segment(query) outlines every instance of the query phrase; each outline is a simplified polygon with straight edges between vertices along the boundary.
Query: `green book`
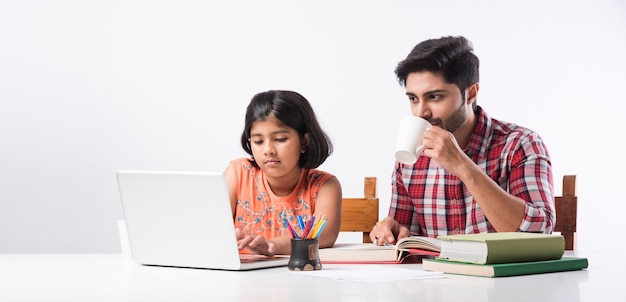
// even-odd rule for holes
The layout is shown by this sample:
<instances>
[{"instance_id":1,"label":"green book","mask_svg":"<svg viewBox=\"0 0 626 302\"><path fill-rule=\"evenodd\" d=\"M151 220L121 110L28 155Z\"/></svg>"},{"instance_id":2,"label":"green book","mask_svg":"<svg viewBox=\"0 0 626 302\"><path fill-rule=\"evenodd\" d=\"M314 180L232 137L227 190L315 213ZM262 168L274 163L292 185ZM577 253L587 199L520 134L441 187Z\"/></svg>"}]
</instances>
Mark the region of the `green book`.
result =
<instances>
[{"instance_id":1,"label":"green book","mask_svg":"<svg viewBox=\"0 0 626 302\"><path fill-rule=\"evenodd\" d=\"M488 277L500 277L524 275L557 272L577 270L588 268L588 259L579 257L563 257L555 260L552 260L508 263L494 264L481 264L467 263L437 259L422 259L422 267L424 270L455 274Z\"/></svg>"},{"instance_id":2,"label":"green book","mask_svg":"<svg viewBox=\"0 0 626 302\"><path fill-rule=\"evenodd\" d=\"M490 264L560 259L563 255L565 242L564 237L560 235L520 232L499 232L495 233L466 234L439 236L438 239L441 239L441 252L438 258L446 260L482 264Z\"/></svg>"}]
</instances>

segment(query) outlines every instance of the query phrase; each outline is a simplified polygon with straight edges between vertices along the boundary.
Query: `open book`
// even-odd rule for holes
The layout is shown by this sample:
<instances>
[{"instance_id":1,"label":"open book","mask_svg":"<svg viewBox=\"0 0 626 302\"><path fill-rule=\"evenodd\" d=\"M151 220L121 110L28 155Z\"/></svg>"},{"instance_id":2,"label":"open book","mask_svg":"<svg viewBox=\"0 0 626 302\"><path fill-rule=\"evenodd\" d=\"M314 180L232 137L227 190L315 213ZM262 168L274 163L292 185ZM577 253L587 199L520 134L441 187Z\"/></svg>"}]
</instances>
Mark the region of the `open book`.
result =
<instances>
[{"instance_id":1,"label":"open book","mask_svg":"<svg viewBox=\"0 0 626 302\"><path fill-rule=\"evenodd\" d=\"M413 262L424 257L434 257L439 255L441 248L441 240L434 238L418 236L412 236L399 239L396 245L378 246L373 244L351 243L338 243L332 248L325 248L319 250L320 259L322 263L398 263Z\"/></svg>"}]
</instances>

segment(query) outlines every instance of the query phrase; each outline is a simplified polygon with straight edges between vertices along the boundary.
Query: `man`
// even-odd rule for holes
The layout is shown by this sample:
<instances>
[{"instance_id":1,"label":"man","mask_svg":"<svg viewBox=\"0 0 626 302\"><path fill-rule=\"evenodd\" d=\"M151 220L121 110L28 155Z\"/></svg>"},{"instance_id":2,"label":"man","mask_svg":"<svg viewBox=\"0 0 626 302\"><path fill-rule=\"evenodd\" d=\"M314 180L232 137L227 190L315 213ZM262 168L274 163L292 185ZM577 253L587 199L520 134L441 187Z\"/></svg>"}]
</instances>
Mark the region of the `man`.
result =
<instances>
[{"instance_id":1,"label":"man","mask_svg":"<svg viewBox=\"0 0 626 302\"><path fill-rule=\"evenodd\" d=\"M394 244L396 240L411 235L434 237L451 234L517 231L551 233L555 222L552 167L549 153L540 136L527 128L491 118L476 102L479 89L479 60L475 55L470 41L463 37L444 37L424 41L416 45L407 58L399 63L395 71L398 81L405 87L412 114L428 120L433 126L424 132L423 142L424 150L413 165L396 162L392 177L392 197L388 216L373 227L370 237L377 245Z\"/></svg>"}]
</instances>

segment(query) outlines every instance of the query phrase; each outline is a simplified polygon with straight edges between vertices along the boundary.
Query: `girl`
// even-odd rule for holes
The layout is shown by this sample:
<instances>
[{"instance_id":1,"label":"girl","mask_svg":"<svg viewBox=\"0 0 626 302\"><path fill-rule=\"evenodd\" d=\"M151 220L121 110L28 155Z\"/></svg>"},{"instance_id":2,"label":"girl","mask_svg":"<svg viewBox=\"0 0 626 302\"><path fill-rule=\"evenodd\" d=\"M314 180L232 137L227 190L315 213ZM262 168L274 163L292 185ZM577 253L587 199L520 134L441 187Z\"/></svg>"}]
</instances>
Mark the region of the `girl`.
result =
<instances>
[{"instance_id":1,"label":"girl","mask_svg":"<svg viewBox=\"0 0 626 302\"><path fill-rule=\"evenodd\" d=\"M241 138L242 147L253 158L243 158L232 160L225 172L228 184L233 215L239 248L242 253L252 253L270 256L278 254L290 254L292 236L284 221L288 221L300 235L302 232L298 225L296 217L298 214L308 221L314 214L318 219L325 215L327 222L319 238L319 248L333 247L339 233L342 195L340 182L334 175L315 169L325 161L332 152L332 143L320 126L309 102L301 95L292 91L272 90L255 95L248 106L245 118L245 125Z\"/></svg>"}]
</instances>

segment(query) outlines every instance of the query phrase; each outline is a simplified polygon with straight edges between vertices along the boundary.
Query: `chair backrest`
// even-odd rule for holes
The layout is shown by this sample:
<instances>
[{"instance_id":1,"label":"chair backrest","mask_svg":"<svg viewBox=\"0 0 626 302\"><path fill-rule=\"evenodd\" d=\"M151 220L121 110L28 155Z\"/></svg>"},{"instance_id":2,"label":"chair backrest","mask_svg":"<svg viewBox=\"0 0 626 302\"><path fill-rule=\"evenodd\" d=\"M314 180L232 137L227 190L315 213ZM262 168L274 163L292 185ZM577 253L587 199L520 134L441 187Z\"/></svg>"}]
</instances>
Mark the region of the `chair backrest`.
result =
<instances>
[{"instance_id":1,"label":"chair backrest","mask_svg":"<svg viewBox=\"0 0 626 302\"><path fill-rule=\"evenodd\" d=\"M576 235L577 213L576 175L565 175L563 178L562 196L555 196L556 222L554 230L564 236L565 240L565 250L574 250L576 246Z\"/></svg>"},{"instance_id":2,"label":"chair backrest","mask_svg":"<svg viewBox=\"0 0 626 302\"><path fill-rule=\"evenodd\" d=\"M363 232L363 243L370 243L372 242L368 235L378 220L379 208L379 200L376 194L376 177L364 177L364 196L361 198L342 198L342 205L340 232Z\"/></svg>"}]
</instances>

